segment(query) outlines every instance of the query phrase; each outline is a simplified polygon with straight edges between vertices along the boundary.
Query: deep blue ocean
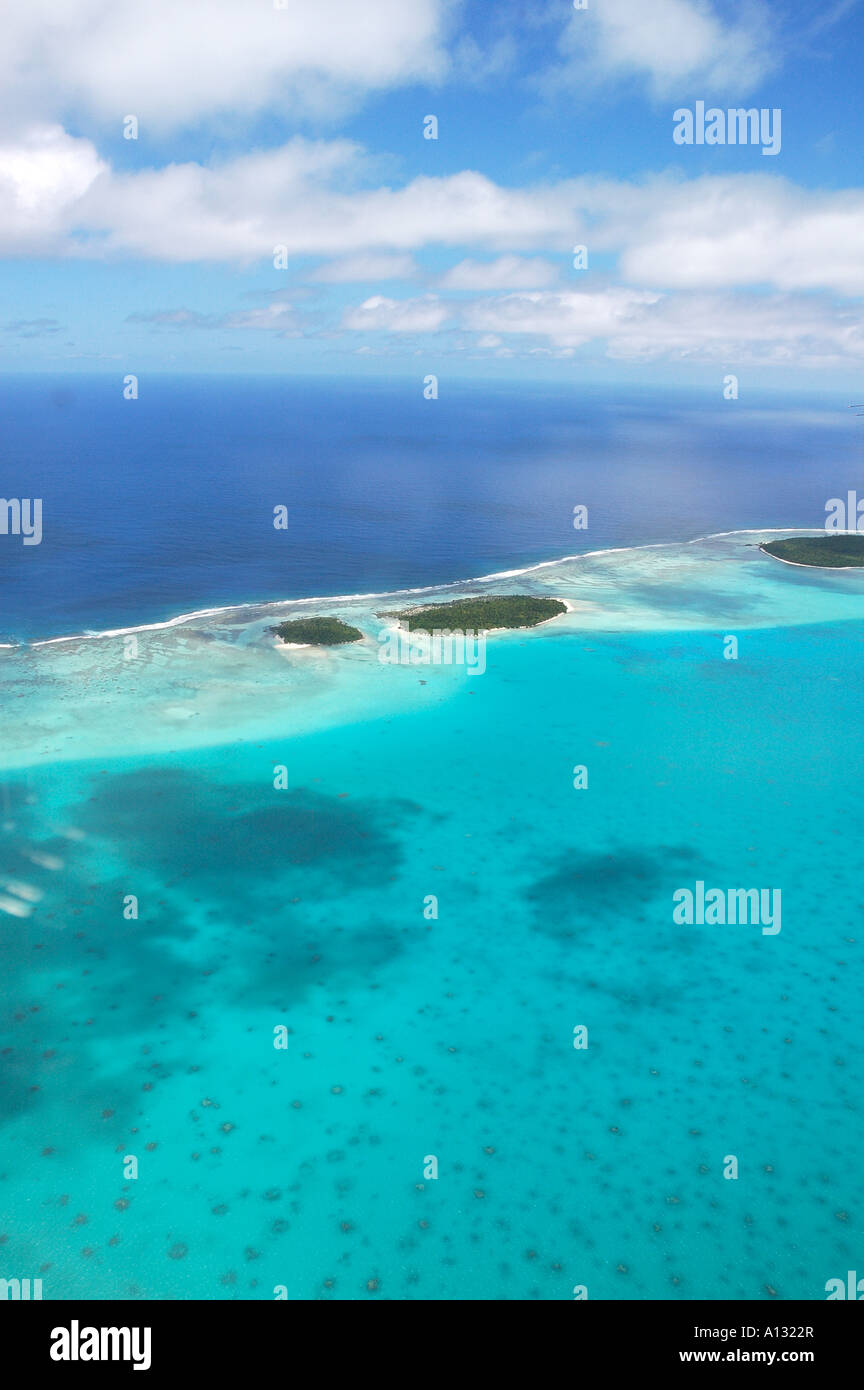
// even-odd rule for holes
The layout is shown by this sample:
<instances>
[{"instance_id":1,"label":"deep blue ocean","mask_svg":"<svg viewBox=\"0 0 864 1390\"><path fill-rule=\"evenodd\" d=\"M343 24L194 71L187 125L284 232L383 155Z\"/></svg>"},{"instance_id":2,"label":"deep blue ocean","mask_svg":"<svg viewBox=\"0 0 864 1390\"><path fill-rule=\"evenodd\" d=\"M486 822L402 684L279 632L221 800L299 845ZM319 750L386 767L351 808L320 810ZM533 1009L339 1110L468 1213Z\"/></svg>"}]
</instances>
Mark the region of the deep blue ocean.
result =
<instances>
[{"instance_id":1,"label":"deep blue ocean","mask_svg":"<svg viewBox=\"0 0 864 1390\"><path fill-rule=\"evenodd\" d=\"M0 547L0 640L49 637L156 621L205 607L250 601L392 589L448 582L604 547L686 539L735 528L823 526L825 501L853 486L862 461L861 429L840 396L768 397L725 402L720 394L649 391L477 384L441 386L439 400L425 401L420 380L348 383L270 378L141 378L139 399L126 401L118 377L6 378L0 382L0 494L43 499L43 541L30 547L8 537ZM573 508L588 506L588 530L573 530ZM287 507L288 530L273 528L274 508Z\"/></svg>"}]
</instances>

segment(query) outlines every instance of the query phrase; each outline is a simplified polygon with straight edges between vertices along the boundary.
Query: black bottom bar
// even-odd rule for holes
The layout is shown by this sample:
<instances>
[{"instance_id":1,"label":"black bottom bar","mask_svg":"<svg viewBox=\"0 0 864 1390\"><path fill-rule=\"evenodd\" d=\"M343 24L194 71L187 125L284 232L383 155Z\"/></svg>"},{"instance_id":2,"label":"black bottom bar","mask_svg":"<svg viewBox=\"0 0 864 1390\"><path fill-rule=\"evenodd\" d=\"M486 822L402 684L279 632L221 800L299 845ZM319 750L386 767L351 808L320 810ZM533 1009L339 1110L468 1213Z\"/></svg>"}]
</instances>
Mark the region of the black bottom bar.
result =
<instances>
[{"instance_id":1,"label":"black bottom bar","mask_svg":"<svg viewBox=\"0 0 864 1390\"><path fill-rule=\"evenodd\" d=\"M315 1303L305 1305L301 1316L290 1302L182 1302L10 1302L0 1306L0 1328L6 1368L13 1357L19 1374L37 1370L62 1377L108 1369L113 1375L135 1372L160 1378L166 1374L214 1372L222 1379L239 1374L309 1375L310 1370L332 1381L342 1353L355 1373L371 1368L412 1373L405 1353L411 1345L419 1356L417 1371L428 1377L440 1355L442 1370L452 1375L455 1362L493 1363L516 1354L559 1358L597 1373L639 1373L709 1365L774 1369L805 1365L820 1375L854 1367L861 1343L861 1317L834 1302L578 1302L529 1313L508 1305L496 1314L495 1305L438 1303L361 1312L350 1302L326 1310ZM506 1319L495 1333L494 1322L499 1315ZM558 1336L564 1340L557 1347L547 1339Z\"/></svg>"}]
</instances>

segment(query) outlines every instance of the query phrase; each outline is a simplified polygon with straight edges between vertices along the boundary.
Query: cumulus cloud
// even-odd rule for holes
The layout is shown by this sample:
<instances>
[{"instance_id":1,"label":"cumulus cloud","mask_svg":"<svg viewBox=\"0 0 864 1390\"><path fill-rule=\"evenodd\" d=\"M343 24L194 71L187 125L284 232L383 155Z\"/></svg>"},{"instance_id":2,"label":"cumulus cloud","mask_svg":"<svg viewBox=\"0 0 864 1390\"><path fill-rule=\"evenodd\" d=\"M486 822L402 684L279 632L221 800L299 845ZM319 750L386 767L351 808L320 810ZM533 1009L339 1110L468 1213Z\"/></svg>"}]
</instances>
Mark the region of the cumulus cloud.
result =
<instances>
[{"instance_id":1,"label":"cumulus cloud","mask_svg":"<svg viewBox=\"0 0 864 1390\"><path fill-rule=\"evenodd\" d=\"M644 220L638 238L623 246L619 270L628 280L670 287L711 287L767 284L782 289L828 288L847 294L864 294L864 194L858 190L824 193L801 189L782 179L740 174L729 178L704 178L668 189L664 199L643 199Z\"/></svg>"},{"instance_id":2,"label":"cumulus cloud","mask_svg":"<svg viewBox=\"0 0 864 1390\"><path fill-rule=\"evenodd\" d=\"M546 84L551 87L580 86L603 78L643 80L653 96L664 97L700 89L706 91L721 90L730 94L748 92L775 68L778 45L764 5L737 6L738 15L708 0L604 0L582 11L572 11L560 43L562 61L546 78Z\"/></svg>"},{"instance_id":3,"label":"cumulus cloud","mask_svg":"<svg viewBox=\"0 0 864 1390\"><path fill-rule=\"evenodd\" d=\"M320 283L375 283L419 275L411 253L451 247L462 259L438 277L438 294L399 299L373 293L342 316L343 332L431 334L453 324L479 341L501 337L500 352L533 338L529 350L572 351L588 342L606 340L609 353L648 357L653 352L735 359L831 361L834 356L861 357L860 297L864 292L864 192L803 189L775 174L649 178L640 183L584 177L518 188L505 187L474 171L415 178L401 187L375 185L376 163L350 140L292 140L280 147L206 165L190 162L134 172L115 172L90 143L54 125L31 128L15 139L0 139L0 253L266 265L282 247L291 256L329 257L310 275ZM285 299L197 323L191 310L164 310L162 326L257 329L294 337L311 327ZM603 285L570 269L572 246L585 242L593 265L604 264ZM488 298L447 299L454 292Z\"/></svg>"},{"instance_id":4,"label":"cumulus cloud","mask_svg":"<svg viewBox=\"0 0 864 1390\"><path fill-rule=\"evenodd\" d=\"M248 155L207 166L189 162L98 179L82 196L69 219L66 245L81 254L129 254L167 261L260 260L271 257L278 246L285 254L342 256L366 251L407 252L427 245L480 246L490 250L568 244L579 208L574 185L538 186L527 189L505 188L473 170L436 178L421 175L401 188L358 186L366 160L365 151L348 141L308 141L298 137L277 149ZM5 235L0 219L0 250Z\"/></svg>"},{"instance_id":5,"label":"cumulus cloud","mask_svg":"<svg viewBox=\"0 0 864 1390\"><path fill-rule=\"evenodd\" d=\"M4 6L0 72L6 112L19 109L37 120L47 110L59 115L73 105L99 121L119 125L126 114L135 114L146 129L165 130L225 112L243 115L278 105L290 115L332 116L358 95L410 81L437 79L445 70L446 0L315 0L286 0L278 6L271 0L152 0L143 5L123 5L111 0L30 0Z\"/></svg>"},{"instance_id":6,"label":"cumulus cloud","mask_svg":"<svg viewBox=\"0 0 864 1390\"><path fill-rule=\"evenodd\" d=\"M172 262L226 261L266 263L282 247L289 256L328 255L334 260L312 272L312 278L329 283L407 277L416 273L410 253L426 247L477 248L498 257L487 261L465 258L440 277L441 289L548 288L556 282L557 266L544 257L513 254L522 250L554 250L568 274L572 244L582 240L592 251L618 257L619 279L646 288L711 288L760 285L785 290L829 289L846 295L864 294L864 193L858 190L824 191L802 189L777 175L741 174L692 179L655 177L641 183L583 178L509 189L473 171L414 179L400 188L363 186L372 166L365 151L350 141L309 141L297 138L280 147L207 166L191 162L131 173L112 173L90 143L49 126L32 131L16 143L0 143L0 253L135 257Z\"/></svg>"},{"instance_id":7,"label":"cumulus cloud","mask_svg":"<svg viewBox=\"0 0 864 1390\"><path fill-rule=\"evenodd\" d=\"M70 136L59 125L31 128L13 140L0 140L0 248L7 253L33 254L61 245L82 199L108 168L89 141Z\"/></svg>"}]
</instances>

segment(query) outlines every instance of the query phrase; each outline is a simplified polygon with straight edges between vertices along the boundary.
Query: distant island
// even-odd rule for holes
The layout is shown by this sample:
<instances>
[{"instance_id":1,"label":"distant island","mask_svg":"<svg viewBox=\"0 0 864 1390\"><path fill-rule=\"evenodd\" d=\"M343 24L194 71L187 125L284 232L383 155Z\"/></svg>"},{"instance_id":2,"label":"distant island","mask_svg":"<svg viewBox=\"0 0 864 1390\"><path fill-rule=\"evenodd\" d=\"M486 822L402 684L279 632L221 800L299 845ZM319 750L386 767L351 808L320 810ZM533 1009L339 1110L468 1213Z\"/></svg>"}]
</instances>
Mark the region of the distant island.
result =
<instances>
[{"instance_id":1,"label":"distant island","mask_svg":"<svg viewBox=\"0 0 864 1390\"><path fill-rule=\"evenodd\" d=\"M313 617L304 619L284 622L270 629L286 643L302 645L316 645L327 646L353 642L362 639L363 633L355 627L346 624L336 617Z\"/></svg>"},{"instance_id":2,"label":"distant island","mask_svg":"<svg viewBox=\"0 0 864 1390\"><path fill-rule=\"evenodd\" d=\"M801 565L830 568L841 568L864 567L864 534L842 534L824 535L812 537L783 539L766 543L760 546L762 550L778 559Z\"/></svg>"},{"instance_id":3,"label":"distant island","mask_svg":"<svg viewBox=\"0 0 864 1390\"><path fill-rule=\"evenodd\" d=\"M497 596L470 598L424 607L413 607L402 611L381 613L379 617L399 620L408 629L434 630L469 631L474 632L505 628L522 628L531 627L566 612L568 606L560 600L523 595L502 595Z\"/></svg>"}]
</instances>

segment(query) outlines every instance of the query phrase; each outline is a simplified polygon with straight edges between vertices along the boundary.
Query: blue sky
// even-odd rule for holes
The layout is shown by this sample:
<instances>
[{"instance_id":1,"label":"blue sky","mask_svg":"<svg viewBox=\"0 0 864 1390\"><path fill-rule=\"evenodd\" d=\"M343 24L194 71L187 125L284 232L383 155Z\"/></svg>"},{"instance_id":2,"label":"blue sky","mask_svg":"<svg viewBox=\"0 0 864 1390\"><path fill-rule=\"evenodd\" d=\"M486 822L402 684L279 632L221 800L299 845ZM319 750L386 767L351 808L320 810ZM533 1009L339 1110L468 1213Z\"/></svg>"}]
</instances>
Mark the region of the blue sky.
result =
<instances>
[{"instance_id":1,"label":"blue sky","mask_svg":"<svg viewBox=\"0 0 864 1390\"><path fill-rule=\"evenodd\" d=\"M578 11L569 0L464 0L183 0L118 6L111 0L31 0L21 8L6 1L0 71L1 370L20 371L360 373L708 384L734 372L746 387L862 391L864 244L860 103L864 0L747 0L590 0ZM674 112L704 108L780 110L780 149L772 156L758 144L675 144ZM437 117L438 139L424 139L424 117ZM572 265L576 245L587 246L587 269ZM138 119L137 139L123 138L129 115Z\"/></svg>"}]
</instances>

